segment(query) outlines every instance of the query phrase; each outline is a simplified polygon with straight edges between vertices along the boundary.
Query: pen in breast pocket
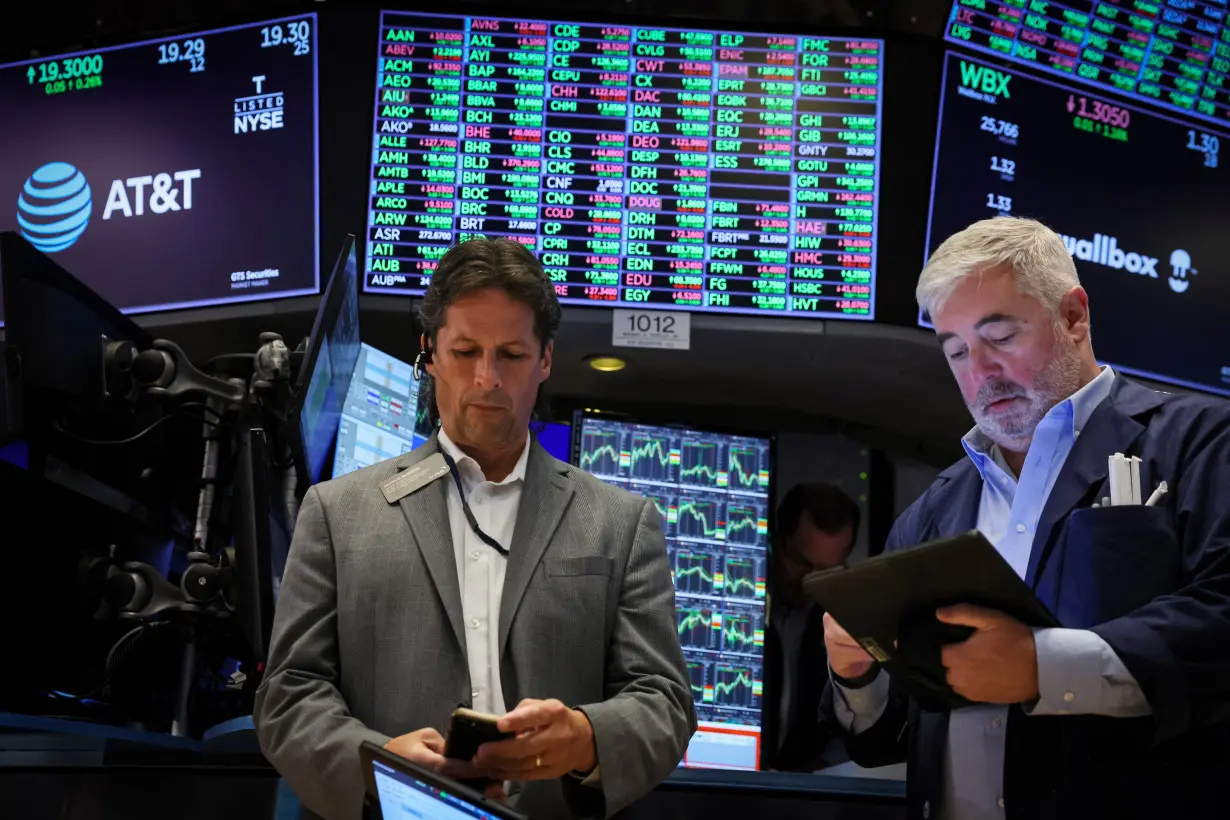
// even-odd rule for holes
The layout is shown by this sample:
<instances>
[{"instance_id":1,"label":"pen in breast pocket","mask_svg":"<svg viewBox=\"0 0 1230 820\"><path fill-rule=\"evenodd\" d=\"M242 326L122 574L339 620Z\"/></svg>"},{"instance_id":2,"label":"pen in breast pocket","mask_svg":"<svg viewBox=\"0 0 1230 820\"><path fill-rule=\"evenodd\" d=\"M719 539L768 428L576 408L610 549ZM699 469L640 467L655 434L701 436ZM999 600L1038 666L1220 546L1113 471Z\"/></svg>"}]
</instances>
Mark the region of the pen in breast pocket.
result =
<instances>
[{"instance_id":1,"label":"pen in breast pocket","mask_svg":"<svg viewBox=\"0 0 1230 820\"><path fill-rule=\"evenodd\" d=\"M1168 491L1168 486L1166 482L1162 481L1148 499L1145 503L1145 506L1155 506Z\"/></svg>"}]
</instances>

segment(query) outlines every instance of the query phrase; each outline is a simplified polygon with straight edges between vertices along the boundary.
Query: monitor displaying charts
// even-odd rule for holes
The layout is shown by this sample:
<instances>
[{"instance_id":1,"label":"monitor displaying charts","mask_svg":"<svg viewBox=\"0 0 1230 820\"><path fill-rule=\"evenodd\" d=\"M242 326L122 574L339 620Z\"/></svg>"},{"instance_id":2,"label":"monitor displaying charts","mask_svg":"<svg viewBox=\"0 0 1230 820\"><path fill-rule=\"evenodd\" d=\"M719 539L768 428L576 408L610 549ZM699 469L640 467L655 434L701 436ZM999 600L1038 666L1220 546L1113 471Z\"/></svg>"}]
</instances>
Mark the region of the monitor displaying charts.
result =
<instances>
[{"instance_id":1,"label":"monitor displaying charts","mask_svg":"<svg viewBox=\"0 0 1230 820\"><path fill-rule=\"evenodd\" d=\"M338 432L332 477L336 478L347 473L408 452L423 443L426 438L415 433L416 408L419 385L413 379L411 366L363 342L343 406Z\"/></svg>"},{"instance_id":2,"label":"monitor displaying charts","mask_svg":"<svg viewBox=\"0 0 1230 820\"><path fill-rule=\"evenodd\" d=\"M573 462L598 478L650 498L662 516L676 596L678 633L689 669L699 726L682 763L688 767L754 771L759 767L771 475L773 468L771 439L682 428L647 425L591 413L578 413L573 425Z\"/></svg>"},{"instance_id":3,"label":"monitor displaying charts","mask_svg":"<svg viewBox=\"0 0 1230 820\"><path fill-rule=\"evenodd\" d=\"M386 11L381 18L371 154L365 291L422 295L441 256L453 245L475 236L507 237L523 243L540 257L563 303L868 320L874 318L884 42L876 39L483 16L457 16Z\"/></svg>"}]
</instances>

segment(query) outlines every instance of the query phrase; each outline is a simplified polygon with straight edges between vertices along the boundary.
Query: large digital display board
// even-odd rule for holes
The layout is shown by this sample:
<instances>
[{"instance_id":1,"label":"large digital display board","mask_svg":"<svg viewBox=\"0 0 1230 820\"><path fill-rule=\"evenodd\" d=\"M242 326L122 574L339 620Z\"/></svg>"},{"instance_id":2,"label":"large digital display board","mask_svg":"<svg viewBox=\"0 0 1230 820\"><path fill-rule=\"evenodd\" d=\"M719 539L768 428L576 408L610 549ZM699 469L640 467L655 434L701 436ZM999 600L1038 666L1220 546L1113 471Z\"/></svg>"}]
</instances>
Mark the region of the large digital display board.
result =
<instances>
[{"instance_id":1,"label":"large digital display board","mask_svg":"<svg viewBox=\"0 0 1230 820\"><path fill-rule=\"evenodd\" d=\"M564 303L689 309L703 311L872 319L874 303L884 45L882 40L487 17L382 13L371 165L366 291L423 294L439 257L454 244L478 235L512 237L538 254Z\"/></svg>"},{"instance_id":2,"label":"large digital display board","mask_svg":"<svg viewBox=\"0 0 1230 820\"><path fill-rule=\"evenodd\" d=\"M0 230L14 230L118 308L129 313L315 293L319 291L318 243L316 15L306 15L0 66Z\"/></svg>"},{"instance_id":3,"label":"large digital display board","mask_svg":"<svg viewBox=\"0 0 1230 820\"><path fill-rule=\"evenodd\" d=\"M1049 0L955 0L945 36L952 43L1007 58L1085 83L1102 92L1113 91L1175 111L1223 123L1230 122L1230 29L1225 28L1226 0L1068 0L1062 3Z\"/></svg>"},{"instance_id":4,"label":"large digital display board","mask_svg":"<svg viewBox=\"0 0 1230 820\"><path fill-rule=\"evenodd\" d=\"M1211 215L1224 211L1230 184L1230 171L1220 157L1220 146L1230 144L1228 134L1192 125L1090 93L1084 88L1037 79L955 53L946 56L927 246L928 256L947 237L975 221L1002 214L1037 218L1062 235L1090 299L1094 348L1100 359L1128 372L1230 395L1230 328L1225 307L1230 301L1230 234L1209 222Z\"/></svg>"}]
</instances>

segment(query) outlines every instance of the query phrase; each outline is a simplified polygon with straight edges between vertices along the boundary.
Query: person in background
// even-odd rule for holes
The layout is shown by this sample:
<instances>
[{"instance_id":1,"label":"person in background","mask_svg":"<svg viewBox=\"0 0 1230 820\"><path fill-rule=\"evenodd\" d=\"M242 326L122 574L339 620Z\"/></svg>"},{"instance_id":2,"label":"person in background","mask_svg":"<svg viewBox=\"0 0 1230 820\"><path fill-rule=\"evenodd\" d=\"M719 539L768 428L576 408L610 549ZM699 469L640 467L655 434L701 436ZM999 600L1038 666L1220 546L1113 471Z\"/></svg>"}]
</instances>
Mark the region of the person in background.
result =
<instances>
[{"instance_id":1,"label":"person in background","mask_svg":"<svg viewBox=\"0 0 1230 820\"><path fill-rule=\"evenodd\" d=\"M921 712L833 618L826 618L826 640L833 683L831 706L853 761L868 767L908 760L908 817L912 820L1079 820L1230 818L1230 403L1212 398L1156 392L1097 362L1091 342L1090 304L1062 238L1036 220L999 218L977 222L946 240L934 253L917 282L917 301L931 317L944 355L977 425L961 441L967 456L944 472L899 518L888 538L887 552L977 528L1031 587L1065 628L1031 629L1003 613L962 603L936 611L940 621L972 628L969 638L942 647L948 685L974 705L949 711ZM1169 488L1156 505L1108 505L1108 457L1118 453L1139 457L1142 501L1164 481ZM1135 323L1143 344L1164 344L1145 314L1107 319Z\"/></svg>"},{"instance_id":2,"label":"person in background","mask_svg":"<svg viewBox=\"0 0 1230 820\"><path fill-rule=\"evenodd\" d=\"M257 694L254 718L261 748L309 810L332 820L359 818L364 788L357 750L365 740L448 776L494 781L493 797L509 782L515 807L535 819L611 816L649 791L675 770L697 726L689 678L676 629L674 596L661 519L653 503L552 458L527 430L541 385L549 376L561 313L551 280L529 250L511 241L478 239L456 246L440 259L422 304L423 349L440 427L424 445L409 453L310 488L303 501L279 596L267 668ZM501 717L497 728L516 737L484 745L470 762L443 758L450 714L460 703Z\"/></svg>"},{"instance_id":3,"label":"person in background","mask_svg":"<svg viewBox=\"0 0 1230 820\"><path fill-rule=\"evenodd\" d=\"M825 483L804 483L793 486L782 499L775 516L770 575L771 582L770 619L765 638L765 687L761 768L782 771L814 771L847 759L837 739L839 727L820 718L819 703L828 677L824 642L823 611L804 595L801 580L810 572L844 564L854 545L861 520L857 503L837 486Z\"/></svg>"}]
</instances>

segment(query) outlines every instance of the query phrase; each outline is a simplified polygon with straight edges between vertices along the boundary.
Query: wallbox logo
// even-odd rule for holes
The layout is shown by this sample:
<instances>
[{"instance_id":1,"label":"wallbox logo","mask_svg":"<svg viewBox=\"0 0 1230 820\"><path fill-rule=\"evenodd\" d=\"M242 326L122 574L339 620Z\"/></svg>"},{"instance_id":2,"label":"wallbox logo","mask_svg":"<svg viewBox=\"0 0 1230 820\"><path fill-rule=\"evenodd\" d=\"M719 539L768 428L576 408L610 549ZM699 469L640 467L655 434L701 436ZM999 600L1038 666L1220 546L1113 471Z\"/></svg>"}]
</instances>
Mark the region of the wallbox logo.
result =
<instances>
[{"instance_id":1,"label":"wallbox logo","mask_svg":"<svg viewBox=\"0 0 1230 820\"><path fill-rule=\"evenodd\" d=\"M1066 235L1060 235L1069 253L1076 259L1153 278L1160 278L1157 269L1158 259L1144 254L1126 251L1118 246L1118 238L1096 233L1092 239L1079 239ZM1190 254L1183 250L1175 250L1170 257L1172 273L1168 280L1169 287L1176 293L1184 293L1192 282L1188 277L1197 273L1191 266Z\"/></svg>"},{"instance_id":2,"label":"wallbox logo","mask_svg":"<svg viewBox=\"0 0 1230 820\"><path fill-rule=\"evenodd\" d=\"M1118 246L1117 238L1095 233L1092 240L1078 239L1065 235L1061 235L1068 252L1077 259L1121 270L1126 269L1128 272L1158 278L1156 268L1159 259L1132 252L1126 252Z\"/></svg>"}]
</instances>

